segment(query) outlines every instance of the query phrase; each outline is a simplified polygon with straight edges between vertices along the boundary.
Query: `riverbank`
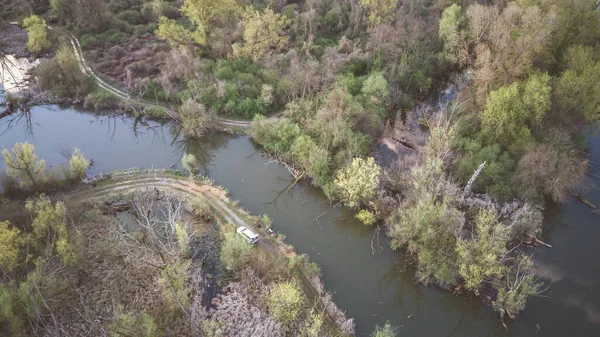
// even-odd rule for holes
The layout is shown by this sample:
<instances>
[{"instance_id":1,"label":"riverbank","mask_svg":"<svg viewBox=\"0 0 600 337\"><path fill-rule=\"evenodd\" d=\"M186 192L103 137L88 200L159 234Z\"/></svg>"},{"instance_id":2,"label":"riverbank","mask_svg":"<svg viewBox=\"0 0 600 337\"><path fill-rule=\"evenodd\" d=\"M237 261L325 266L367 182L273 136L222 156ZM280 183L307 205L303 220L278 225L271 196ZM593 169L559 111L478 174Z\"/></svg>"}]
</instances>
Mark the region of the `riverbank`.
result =
<instances>
[{"instance_id":1,"label":"riverbank","mask_svg":"<svg viewBox=\"0 0 600 337\"><path fill-rule=\"evenodd\" d=\"M71 109L37 107L31 110L29 123L24 118L9 124L7 120L0 121L0 147L9 148L18 142L26 140L35 145L38 156L46 159L48 165L57 165L65 161L57 151L60 146L76 146L96 162L91 172L95 174L109 172L127 167L158 168L179 167L182 154L191 153L198 158L202 173L228 189L230 197L253 214L270 214L273 231L286 235L286 240L300 253L307 253L321 268L325 288L332 291L335 302L356 321L358 336L368 336L376 324L383 325L388 320L404 334L442 337L452 333L467 337L485 335L497 337L508 335L519 337L536 335L538 322L545 334L554 337L564 336L575 326L584 335L600 334L599 326L595 322L600 285L596 285L598 269L588 263L598 254L594 240L599 234L595 216L586 206L573 199L562 205L550 205L546 214L543 241L553 245L553 249L539 249L536 254L540 274L552 284L552 292L549 297L532 298L527 309L513 322L509 322L509 332L505 331L491 308L476 297L457 296L437 288L414 283L414 271L403 254L391 250L385 238L373 236L373 231L354 218L355 212L340 206L332 207L318 189L301 182L288 190L289 184L294 180L285 167L269 161L247 137L216 133L198 139L185 137L174 132L169 126L153 122L142 123L131 118L102 116ZM591 159L600 163L598 138L590 135ZM596 204L600 203L598 191L594 189L585 196ZM552 319L560 315L564 320Z\"/></svg>"},{"instance_id":2,"label":"riverbank","mask_svg":"<svg viewBox=\"0 0 600 337\"><path fill-rule=\"evenodd\" d=\"M194 327L206 334L213 333L235 336L296 336L297 331L310 331L315 336L353 336L354 324L335 304L319 278L319 268L304 255L296 254L294 248L284 242L284 237L271 234L269 217L253 217L228 198L226 190L213 186L213 182L201 177L189 177L178 171L133 169L106 174L87 184L49 196L58 203L64 203L77 225L72 231L85 231L84 265L95 264L100 255L92 258L88 254L98 254L98 246L114 245L114 258L126 260L133 257L152 265L161 265L173 251L171 245L190 252L177 258L167 279L173 290L172 295L167 287L165 298L145 299L168 303L175 295L175 308L163 318L155 317L165 308L160 305L154 308L137 308L150 314L159 330L175 328L170 323L179 322L179 335L188 335L187 327ZM58 311L54 306L45 308L55 317L54 325L69 323L72 327L66 330L70 333L81 331L91 332L113 324L111 318L95 316L98 298L92 295L85 304L73 305L74 309L84 305L93 322L64 321L69 310ZM282 321L273 303L286 300L272 295L281 284L290 285L298 294L299 301L293 318ZM234 232L241 225L261 235L254 248ZM231 259L225 249L233 240L245 251L245 255L235 256L236 268L224 263ZM1 199L0 208L6 208L6 215L14 218L20 202ZM164 221L175 222L177 237L175 241L165 233L160 235ZM113 261L116 265L103 267L93 273L99 276L121 267L121 262ZM65 306L70 296L68 291L59 297L53 296L47 299ZM120 298L135 290L136 281L121 290ZM81 290L90 288L87 277L76 288ZM102 288L106 296L112 294L111 282ZM108 312L114 314L118 321L121 310L109 307ZM127 302L121 302L128 311L137 306ZM105 236L96 236L99 226L104 228ZM177 259L183 259L184 269L179 270ZM158 245L150 243L158 238ZM21 225L13 219L14 226Z\"/></svg>"},{"instance_id":3,"label":"riverbank","mask_svg":"<svg viewBox=\"0 0 600 337\"><path fill-rule=\"evenodd\" d=\"M308 260L307 255L298 255L292 246L284 242L285 238L271 234L270 221L249 214L228 198L226 190L213 186L213 182L202 177L194 178L188 177L177 171L153 170L147 171L133 169L110 173L93 182L93 186L89 184L67 195L67 200L91 200L98 199L103 200L121 198L140 189L146 189L155 190L157 194L164 193L176 193L184 197L189 202L199 197L207 202L222 231L232 231L241 226L252 229L255 233L259 233L258 248L272 256L266 258L278 261L278 255L284 257L291 274L301 286L306 297L310 302L303 309L326 314L323 321L323 327L319 329L326 336L353 336L354 326L353 320L346 318L344 314L333 302L331 293L325 291L323 284L319 277L319 268ZM215 306L213 314L219 313L220 308L218 304L228 301L222 296L218 300L212 301ZM244 330L236 330L236 325L230 324L234 330L229 331L230 334L244 335ZM270 275L271 270L266 269L267 279L276 279L276 275ZM251 292L251 289L242 289L237 292ZM310 317L310 312L306 311L303 315ZM260 327L253 327L254 331L260 331Z\"/></svg>"}]
</instances>

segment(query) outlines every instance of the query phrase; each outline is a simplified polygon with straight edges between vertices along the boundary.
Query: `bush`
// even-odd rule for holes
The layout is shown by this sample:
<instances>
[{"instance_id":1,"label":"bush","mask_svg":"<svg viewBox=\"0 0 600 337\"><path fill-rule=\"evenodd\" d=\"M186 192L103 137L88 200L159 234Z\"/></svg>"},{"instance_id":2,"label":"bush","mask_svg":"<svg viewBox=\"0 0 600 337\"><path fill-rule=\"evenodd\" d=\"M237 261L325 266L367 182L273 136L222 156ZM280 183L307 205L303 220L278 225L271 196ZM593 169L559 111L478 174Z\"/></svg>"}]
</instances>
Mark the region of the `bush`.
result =
<instances>
[{"instance_id":1,"label":"bush","mask_svg":"<svg viewBox=\"0 0 600 337\"><path fill-rule=\"evenodd\" d=\"M376 190L379 185L379 177L381 170L378 164L376 164L373 158L371 157L365 159L355 158L350 166L338 171L336 175L335 184L339 191L341 198L348 207L357 207L360 202L366 203L374 197Z\"/></svg>"},{"instance_id":2,"label":"bush","mask_svg":"<svg viewBox=\"0 0 600 337\"><path fill-rule=\"evenodd\" d=\"M371 337L394 337L397 335L389 322L385 322L387 323L382 327L378 326L377 325L374 331L371 335Z\"/></svg>"},{"instance_id":3,"label":"bush","mask_svg":"<svg viewBox=\"0 0 600 337\"><path fill-rule=\"evenodd\" d=\"M283 324L289 324L297 319L304 301L303 295L294 283L287 281L289 282L284 282L278 283L272 288L268 298L268 306L271 313L277 321Z\"/></svg>"},{"instance_id":4,"label":"bush","mask_svg":"<svg viewBox=\"0 0 600 337\"><path fill-rule=\"evenodd\" d=\"M47 26L46 21L36 15L32 15L24 19L23 23L23 27L27 29L28 36L27 49L33 53L39 53L49 48L50 46L50 42L47 37L47 31L46 33Z\"/></svg>"},{"instance_id":5,"label":"bush","mask_svg":"<svg viewBox=\"0 0 600 337\"><path fill-rule=\"evenodd\" d=\"M133 10L127 10L118 14L117 17L119 19L127 22L130 24L134 25L142 23L142 18L141 14L137 11Z\"/></svg>"},{"instance_id":6,"label":"bush","mask_svg":"<svg viewBox=\"0 0 600 337\"><path fill-rule=\"evenodd\" d=\"M195 137L200 137L207 131L215 127L216 127L216 120L213 114L209 113L203 105L192 99L186 99L179 108L178 113L181 129L188 135Z\"/></svg>"},{"instance_id":7,"label":"bush","mask_svg":"<svg viewBox=\"0 0 600 337\"><path fill-rule=\"evenodd\" d=\"M89 161L84 156L79 149L75 148L75 149L69 161L70 169L70 175L71 179L76 180L80 179L85 176L85 174L90 165Z\"/></svg>"},{"instance_id":8,"label":"bush","mask_svg":"<svg viewBox=\"0 0 600 337\"><path fill-rule=\"evenodd\" d=\"M221 252L220 256L221 260L225 265L227 269L232 270L238 270L245 266L251 254L253 246L240 236L233 233L229 233L225 238L221 248Z\"/></svg>"},{"instance_id":9,"label":"bush","mask_svg":"<svg viewBox=\"0 0 600 337\"><path fill-rule=\"evenodd\" d=\"M198 165L196 157L192 154L190 153L186 153L188 154L184 154L181 160L183 168L191 175L196 173L198 170Z\"/></svg>"},{"instance_id":10,"label":"bush","mask_svg":"<svg viewBox=\"0 0 600 337\"><path fill-rule=\"evenodd\" d=\"M35 69L35 73L38 79L38 84L40 89L48 91L57 96L62 97L83 98L90 92L93 87L93 81L81 72L80 66L75 54L69 46L63 45L59 49L55 57L49 60L44 61Z\"/></svg>"}]
</instances>

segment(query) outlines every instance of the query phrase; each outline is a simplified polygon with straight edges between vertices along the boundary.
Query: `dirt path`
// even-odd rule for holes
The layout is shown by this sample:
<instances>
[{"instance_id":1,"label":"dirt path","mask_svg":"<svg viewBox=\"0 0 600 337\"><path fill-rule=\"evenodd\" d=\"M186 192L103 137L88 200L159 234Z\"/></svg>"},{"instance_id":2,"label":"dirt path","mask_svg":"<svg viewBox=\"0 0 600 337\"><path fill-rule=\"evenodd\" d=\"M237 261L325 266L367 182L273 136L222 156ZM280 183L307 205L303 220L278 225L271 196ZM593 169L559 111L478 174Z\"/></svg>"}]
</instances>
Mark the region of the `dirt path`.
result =
<instances>
[{"instance_id":1,"label":"dirt path","mask_svg":"<svg viewBox=\"0 0 600 337\"><path fill-rule=\"evenodd\" d=\"M228 199L224 191L208 184L199 185L192 181L163 177L140 177L113 183L108 185L72 193L66 197L72 199L95 199L144 187L149 188L165 188L185 193L190 195L203 197L212 208L227 222L233 224L236 228L242 226L249 228L258 233L259 232L250 225L234 210L227 204ZM259 238L258 244L263 248L272 251L278 251L277 245L269 240Z\"/></svg>"},{"instance_id":2,"label":"dirt path","mask_svg":"<svg viewBox=\"0 0 600 337\"><path fill-rule=\"evenodd\" d=\"M87 63L84 57L79 40L71 33L61 28L56 28L48 26L49 29L59 32L67 38L72 46L78 60L82 72L88 76L94 78L99 86L116 96L126 100L131 101L148 106L163 108L171 118L177 120L173 113L168 105L150 101L123 91L116 87L108 83L98 76ZM218 117L219 122L225 125L244 127L249 127L251 122L247 121L235 120ZM284 113L281 111L268 118L271 119L277 119Z\"/></svg>"}]
</instances>

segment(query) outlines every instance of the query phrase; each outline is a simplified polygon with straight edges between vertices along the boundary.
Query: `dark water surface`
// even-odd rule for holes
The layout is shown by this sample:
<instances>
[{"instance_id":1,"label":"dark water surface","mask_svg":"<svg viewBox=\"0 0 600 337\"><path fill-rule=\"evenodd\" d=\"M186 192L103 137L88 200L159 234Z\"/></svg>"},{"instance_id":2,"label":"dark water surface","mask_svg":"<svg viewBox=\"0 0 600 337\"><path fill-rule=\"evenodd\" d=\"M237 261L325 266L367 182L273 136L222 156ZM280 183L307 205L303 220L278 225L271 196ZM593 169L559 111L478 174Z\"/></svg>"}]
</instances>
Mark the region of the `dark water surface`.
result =
<instances>
[{"instance_id":1,"label":"dark water surface","mask_svg":"<svg viewBox=\"0 0 600 337\"><path fill-rule=\"evenodd\" d=\"M137 167L144 168L166 168L172 165L178 166L182 153L189 152L195 154L210 177L228 189L232 198L241 200L241 205L254 214L267 213L273 220L273 229L283 233L299 253L307 253L322 269L326 288L334 293L335 301L357 322L357 334L367 336L376 324L383 324L387 321L398 327L399 336L435 337L456 336L478 337L489 336L571 336L600 337L600 216L592 214L587 206L571 198L565 205L548 205L544 238L554 248L535 248L537 265L552 285L546 297L532 299L523 313L505 330L490 307L482 300L457 296L435 288L418 285L413 282L414 273L406 263L403 254L391 252L383 233L378 241L371 230L354 219L354 212L339 206L328 211L331 206L320 191L303 183L298 184L288 192L287 188L292 178L285 168L264 158L247 137L215 134L199 139L191 140L175 135L168 124L143 123L127 118L100 117L70 109L37 107L32 110L30 124L24 118L9 124L9 119L0 120L0 147L11 148L15 142L27 141L35 145L37 155L51 165L61 164L65 159L56 151L61 147L79 147L87 157L95 159L94 173ZM597 164L600 160L600 136L588 138L592 147L592 160ZM600 206L600 191L591 188L587 197ZM590 177L590 183L599 183L600 179ZM5 169L0 162L0 171Z\"/></svg>"}]
</instances>

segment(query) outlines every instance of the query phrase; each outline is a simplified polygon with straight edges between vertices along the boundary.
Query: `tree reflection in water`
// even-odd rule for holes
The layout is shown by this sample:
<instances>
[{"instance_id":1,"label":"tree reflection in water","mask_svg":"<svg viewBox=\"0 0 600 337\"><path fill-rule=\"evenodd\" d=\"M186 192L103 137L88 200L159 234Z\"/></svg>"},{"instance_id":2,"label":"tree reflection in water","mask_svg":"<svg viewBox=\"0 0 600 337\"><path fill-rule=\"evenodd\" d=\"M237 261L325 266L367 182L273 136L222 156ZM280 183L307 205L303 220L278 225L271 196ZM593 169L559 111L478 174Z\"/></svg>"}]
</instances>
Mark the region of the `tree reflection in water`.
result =
<instances>
[{"instance_id":1,"label":"tree reflection in water","mask_svg":"<svg viewBox=\"0 0 600 337\"><path fill-rule=\"evenodd\" d=\"M194 155L200 168L200 174L207 176L210 176L210 172L209 167L216 168L216 167L213 163L216 152L226 148L230 140L236 136L222 132L210 132L199 138L191 137L183 134L180 129L175 123L170 123L170 129L172 137L171 145L177 150L179 162L184 154L190 153Z\"/></svg>"}]
</instances>

